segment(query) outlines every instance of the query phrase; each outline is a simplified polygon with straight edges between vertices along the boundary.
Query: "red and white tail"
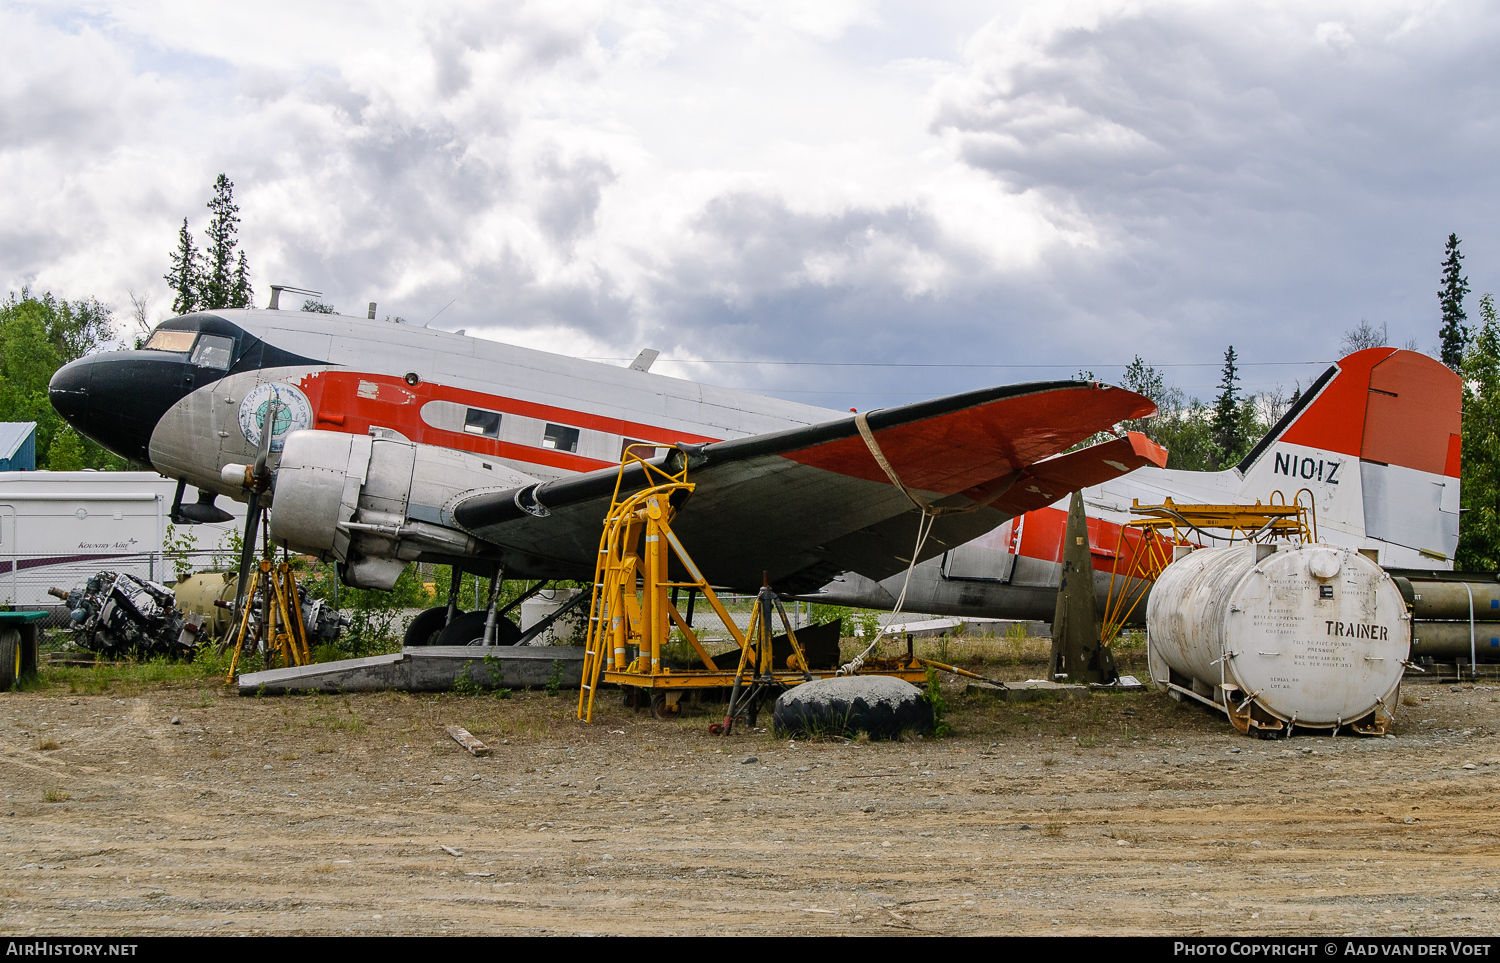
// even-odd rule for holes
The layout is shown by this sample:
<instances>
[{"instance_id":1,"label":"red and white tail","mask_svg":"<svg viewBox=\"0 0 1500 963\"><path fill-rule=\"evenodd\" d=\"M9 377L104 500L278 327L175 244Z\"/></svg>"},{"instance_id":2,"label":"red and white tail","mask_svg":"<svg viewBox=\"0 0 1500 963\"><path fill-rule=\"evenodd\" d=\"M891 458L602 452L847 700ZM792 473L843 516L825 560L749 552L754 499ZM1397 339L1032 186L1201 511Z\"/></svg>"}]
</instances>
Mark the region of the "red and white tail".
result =
<instances>
[{"instance_id":1,"label":"red and white tail","mask_svg":"<svg viewBox=\"0 0 1500 963\"><path fill-rule=\"evenodd\" d=\"M1417 352L1384 347L1362 350L1339 361L1305 392L1296 405L1232 472L1240 477L1236 501L1264 500L1271 490L1281 490L1289 499L1305 488L1314 496L1321 539L1363 549L1387 567L1449 567L1458 542L1462 391L1460 378L1440 362Z\"/></svg>"}]
</instances>

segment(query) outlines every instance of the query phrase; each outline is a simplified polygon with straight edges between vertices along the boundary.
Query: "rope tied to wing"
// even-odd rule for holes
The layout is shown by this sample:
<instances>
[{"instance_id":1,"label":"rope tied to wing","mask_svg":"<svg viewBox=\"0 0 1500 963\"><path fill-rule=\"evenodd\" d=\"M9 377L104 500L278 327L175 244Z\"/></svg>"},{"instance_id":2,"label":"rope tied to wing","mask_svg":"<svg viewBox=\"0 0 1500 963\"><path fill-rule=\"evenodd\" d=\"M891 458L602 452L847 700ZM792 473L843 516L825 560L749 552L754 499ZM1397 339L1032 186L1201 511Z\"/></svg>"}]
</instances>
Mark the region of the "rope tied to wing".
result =
<instances>
[{"instance_id":1,"label":"rope tied to wing","mask_svg":"<svg viewBox=\"0 0 1500 963\"><path fill-rule=\"evenodd\" d=\"M907 568L902 588L889 621L877 631L874 638L863 652L837 670L836 675L854 675L863 667L864 661L874 650L902 610L909 590L911 575L938 516L967 514L988 506L1007 492L1021 473L1014 472L988 496L964 506L936 506L920 496L904 483L885 456L868 423L868 412L856 413L855 423L860 435L873 458L889 479L920 512L916 543Z\"/></svg>"},{"instance_id":2,"label":"rope tied to wing","mask_svg":"<svg viewBox=\"0 0 1500 963\"><path fill-rule=\"evenodd\" d=\"M1020 472L1014 472L993 492L981 499L964 506L935 506L917 494L903 482L884 454L868 422L868 412L856 413L855 425L870 454L892 483L924 514L932 517L965 514L987 507L1007 492L1019 476Z\"/></svg>"}]
</instances>

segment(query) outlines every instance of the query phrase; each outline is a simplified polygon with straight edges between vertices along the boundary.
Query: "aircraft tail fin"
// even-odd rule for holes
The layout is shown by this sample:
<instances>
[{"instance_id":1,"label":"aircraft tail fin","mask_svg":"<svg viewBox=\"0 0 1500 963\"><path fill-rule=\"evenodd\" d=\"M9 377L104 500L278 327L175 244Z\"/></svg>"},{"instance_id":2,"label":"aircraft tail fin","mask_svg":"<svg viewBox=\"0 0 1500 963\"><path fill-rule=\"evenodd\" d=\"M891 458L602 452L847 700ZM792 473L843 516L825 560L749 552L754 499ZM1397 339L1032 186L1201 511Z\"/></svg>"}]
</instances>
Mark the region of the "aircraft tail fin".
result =
<instances>
[{"instance_id":1,"label":"aircraft tail fin","mask_svg":"<svg viewBox=\"0 0 1500 963\"><path fill-rule=\"evenodd\" d=\"M1288 495L1305 487L1315 496L1319 520L1355 536L1408 548L1430 562L1450 561L1457 545L1459 478L1461 454L1461 380L1439 361L1417 352L1383 347L1355 352L1328 369L1237 467L1249 492L1276 488ZM1406 554L1403 564L1420 562L1417 555Z\"/></svg>"}]
</instances>

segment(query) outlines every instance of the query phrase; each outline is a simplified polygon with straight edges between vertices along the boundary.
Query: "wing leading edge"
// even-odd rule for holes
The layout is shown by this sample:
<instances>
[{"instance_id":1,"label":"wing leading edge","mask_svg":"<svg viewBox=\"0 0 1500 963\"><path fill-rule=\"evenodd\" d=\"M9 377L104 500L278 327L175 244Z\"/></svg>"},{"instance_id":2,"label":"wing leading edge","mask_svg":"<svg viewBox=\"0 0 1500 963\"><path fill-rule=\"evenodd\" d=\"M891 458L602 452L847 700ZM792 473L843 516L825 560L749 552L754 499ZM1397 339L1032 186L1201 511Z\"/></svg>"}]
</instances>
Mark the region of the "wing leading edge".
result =
<instances>
[{"instance_id":1,"label":"wing leading edge","mask_svg":"<svg viewBox=\"0 0 1500 963\"><path fill-rule=\"evenodd\" d=\"M679 467L686 458L695 491L674 519L674 528L712 584L746 590L759 586L764 572L779 591L811 591L841 572L854 571L877 580L903 570L910 560L919 512L876 460L852 416L827 423L699 446L681 446L662 458ZM1146 465L1165 465L1166 452L1137 433L1068 453L1067 449L1121 421L1153 414L1155 406L1141 395L1098 383L1053 382L984 389L866 414L868 427L893 472L919 497L941 508L974 510L938 517L922 557L931 557L994 528L1011 517ZM601 527L619 470L609 468L516 490L462 496L445 508L446 521L500 547L503 562L516 576L588 578L592 574ZM645 483L641 468L627 468L621 490L636 490Z\"/></svg>"}]
</instances>

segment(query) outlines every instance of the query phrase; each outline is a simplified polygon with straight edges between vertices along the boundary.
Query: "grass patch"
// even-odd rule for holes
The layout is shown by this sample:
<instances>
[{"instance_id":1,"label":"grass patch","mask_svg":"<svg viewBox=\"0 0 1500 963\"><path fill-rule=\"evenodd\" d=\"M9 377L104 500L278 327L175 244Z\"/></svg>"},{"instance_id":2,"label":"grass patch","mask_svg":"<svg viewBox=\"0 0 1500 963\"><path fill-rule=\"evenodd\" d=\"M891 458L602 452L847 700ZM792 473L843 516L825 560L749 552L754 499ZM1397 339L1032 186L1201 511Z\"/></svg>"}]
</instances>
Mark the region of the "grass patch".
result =
<instances>
[{"instance_id":1,"label":"grass patch","mask_svg":"<svg viewBox=\"0 0 1500 963\"><path fill-rule=\"evenodd\" d=\"M363 733L368 727L366 721L358 715L353 713L341 714L337 712L326 712L312 716L309 720L311 724L336 731L352 733Z\"/></svg>"},{"instance_id":2,"label":"grass patch","mask_svg":"<svg viewBox=\"0 0 1500 963\"><path fill-rule=\"evenodd\" d=\"M1042 829L1042 834L1049 837L1060 837L1063 833L1063 825L1057 822L1047 822Z\"/></svg>"},{"instance_id":3,"label":"grass patch","mask_svg":"<svg viewBox=\"0 0 1500 963\"><path fill-rule=\"evenodd\" d=\"M60 803L69 801L72 797L71 793L65 790L57 789L46 789L43 794L43 800L48 803Z\"/></svg>"},{"instance_id":4,"label":"grass patch","mask_svg":"<svg viewBox=\"0 0 1500 963\"><path fill-rule=\"evenodd\" d=\"M222 686L228 664L211 648L200 653L192 662L170 661L162 657L150 659L100 663L90 666L40 665L38 674L22 681L22 689L33 691L63 689L74 695L133 695L147 689L180 684L200 686L199 707L208 707L214 703L207 690L200 688L207 682Z\"/></svg>"},{"instance_id":5,"label":"grass patch","mask_svg":"<svg viewBox=\"0 0 1500 963\"><path fill-rule=\"evenodd\" d=\"M55 739L48 737L39 741L36 748L40 751L51 751L61 749L61 744Z\"/></svg>"}]
</instances>

